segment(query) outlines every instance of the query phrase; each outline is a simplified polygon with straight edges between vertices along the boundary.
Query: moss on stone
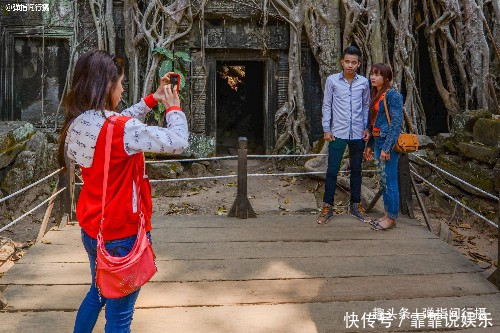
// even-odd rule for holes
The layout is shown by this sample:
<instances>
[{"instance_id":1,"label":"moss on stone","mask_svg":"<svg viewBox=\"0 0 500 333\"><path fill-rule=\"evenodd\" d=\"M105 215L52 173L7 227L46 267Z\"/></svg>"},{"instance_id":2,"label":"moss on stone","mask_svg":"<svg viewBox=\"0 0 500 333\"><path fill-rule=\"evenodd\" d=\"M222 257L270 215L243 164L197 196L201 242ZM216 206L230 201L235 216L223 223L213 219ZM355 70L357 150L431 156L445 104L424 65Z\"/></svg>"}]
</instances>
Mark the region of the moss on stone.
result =
<instances>
[{"instance_id":1,"label":"moss on stone","mask_svg":"<svg viewBox=\"0 0 500 333\"><path fill-rule=\"evenodd\" d=\"M492 118L491 112L487 110L479 109L481 110L470 110L454 116L452 122L452 126L451 133L453 137L456 142L467 142L471 140L473 136L473 127L477 120L481 118Z\"/></svg>"},{"instance_id":2,"label":"moss on stone","mask_svg":"<svg viewBox=\"0 0 500 333\"><path fill-rule=\"evenodd\" d=\"M463 156L475 159L479 161L493 165L495 164L499 154L499 149L475 143L468 143L460 142L457 146Z\"/></svg>"},{"instance_id":3,"label":"moss on stone","mask_svg":"<svg viewBox=\"0 0 500 333\"><path fill-rule=\"evenodd\" d=\"M475 124L473 128L474 141L490 146L497 148L500 148L500 119L479 119Z\"/></svg>"},{"instance_id":4,"label":"moss on stone","mask_svg":"<svg viewBox=\"0 0 500 333\"><path fill-rule=\"evenodd\" d=\"M494 176L493 170L486 168L471 161L465 162L458 156L440 155L437 160L437 165L457 177L473 185L493 194L495 193ZM450 177L444 174L442 175L451 183L470 193L478 195L483 195L478 192Z\"/></svg>"},{"instance_id":5,"label":"moss on stone","mask_svg":"<svg viewBox=\"0 0 500 333\"><path fill-rule=\"evenodd\" d=\"M448 151L454 153L459 153L460 151L457 146L455 142L452 140L448 140L443 143L443 147Z\"/></svg>"}]
</instances>

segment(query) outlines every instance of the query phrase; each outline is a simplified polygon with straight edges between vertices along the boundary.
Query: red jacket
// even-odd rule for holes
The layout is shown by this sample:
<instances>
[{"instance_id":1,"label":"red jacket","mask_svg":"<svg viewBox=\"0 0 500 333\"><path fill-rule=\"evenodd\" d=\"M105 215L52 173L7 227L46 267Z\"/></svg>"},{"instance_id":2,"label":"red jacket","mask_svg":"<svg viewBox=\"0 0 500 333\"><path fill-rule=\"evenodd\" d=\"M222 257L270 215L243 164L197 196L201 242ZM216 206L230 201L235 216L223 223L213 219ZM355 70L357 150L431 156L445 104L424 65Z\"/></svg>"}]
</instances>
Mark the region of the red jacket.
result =
<instances>
[{"instance_id":1,"label":"red jacket","mask_svg":"<svg viewBox=\"0 0 500 333\"><path fill-rule=\"evenodd\" d=\"M103 240L114 240L137 234L140 210L137 201L137 190L141 191L141 203L142 211L146 220L146 231L151 231L151 217L152 213L151 188L145 170L143 153L129 155L125 152L123 138L125 124L131 117L119 116L116 120L113 132L104 217L103 230ZM78 200L76 215L80 225L89 236L96 238L98 233L101 216L104 164L104 155L106 140L106 136L109 120L106 120L98 136L92 166L88 168L81 167L84 184ZM139 186L135 186L134 181L139 174Z\"/></svg>"}]
</instances>

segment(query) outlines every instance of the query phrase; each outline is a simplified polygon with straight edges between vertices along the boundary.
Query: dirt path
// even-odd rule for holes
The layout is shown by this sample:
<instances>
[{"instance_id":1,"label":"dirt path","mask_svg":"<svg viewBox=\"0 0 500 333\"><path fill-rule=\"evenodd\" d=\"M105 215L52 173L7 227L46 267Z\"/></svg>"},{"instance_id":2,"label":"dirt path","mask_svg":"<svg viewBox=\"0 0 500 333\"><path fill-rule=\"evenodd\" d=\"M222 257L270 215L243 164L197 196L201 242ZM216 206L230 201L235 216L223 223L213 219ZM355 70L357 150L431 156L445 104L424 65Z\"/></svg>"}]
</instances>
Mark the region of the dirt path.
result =
<instances>
[{"instance_id":1,"label":"dirt path","mask_svg":"<svg viewBox=\"0 0 500 333\"><path fill-rule=\"evenodd\" d=\"M248 177L248 195L253 208L257 214L264 215L276 214L280 215L305 214L317 214L321 203L324 189L323 182L305 177L287 177L270 176L266 177ZM158 196L153 199L154 211L167 215L190 214L225 215L230 209L235 199L237 189L236 178L232 179L194 182L188 182L171 192L173 196L165 197ZM276 171L271 164L263 161L249 161L249 173L270 173L301 172L300 168L291 166L284 167L282 166ZM221 175L236 174L237 161L222 161L215 169L214 175ZM340 209L344 205L348 197L344 191L339 190L336 199ZM153 185L153 195L158 192L158 185Z\"/></svg>"}]
</instances>

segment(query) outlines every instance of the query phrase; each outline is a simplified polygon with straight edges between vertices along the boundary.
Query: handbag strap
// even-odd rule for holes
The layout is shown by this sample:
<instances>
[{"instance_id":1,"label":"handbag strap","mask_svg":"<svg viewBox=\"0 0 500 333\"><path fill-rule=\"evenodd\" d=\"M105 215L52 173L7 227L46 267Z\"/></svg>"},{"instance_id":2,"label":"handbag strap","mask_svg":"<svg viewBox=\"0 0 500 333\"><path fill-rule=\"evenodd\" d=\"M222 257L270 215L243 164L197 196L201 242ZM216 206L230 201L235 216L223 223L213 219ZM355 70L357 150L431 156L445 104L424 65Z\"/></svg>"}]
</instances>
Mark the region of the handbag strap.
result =
<instances>
[{"instance_id":1,"label":"handbag strap","mask_svg":"<svg viewBox=\"0 0 500 333\"><path fill-rule=\"evenodd\" d=\"M101 216L99 228L99 234L102 234L102 227L104 219L104 214L106 199L108 180L110 159L112 143L114 127L116 119L120 116L112 116L108 118L109 123L108 124L106 136L104 163L103 188L102 201ZM137 201L137 205L139 213L141 217L139 225L139 230L144 229L144 219L142 219L143 214L141 204L141 199L140 176L136 169L136 178L134 181L136 187Z\"/></svg>"},{"instance_id":2,"label":"handbag strap","mask_svg":"<svg viewBox=\"0 0 500 333\"><path fill-rule=\"evenodd\" d=\"M386 96L384 93L384 107L386 114L387 119L388 121L389 126L391 121L390 117L387 104ZM402 111L404 115L406 121L408 125L408 128L410 133L414 133L411 123L407 114L403 109Z\"/></svg>"},{"instance_id":3,"label":"handbag strap","mask_svg":"<svg viewBox=\"0 0 500 333\"><path fill-rule=\"evenodd\" d=\"M105 145L104 160L104 168L103 183L102 204L100 224L99 229L99 233L103 232L102 231L102 227L104 219L104 214L106 199L108 181L109 169L111 150L115 121L118 116L112 116L107 118L108 124L107 128Z\"/></svg>"}]
</instances>

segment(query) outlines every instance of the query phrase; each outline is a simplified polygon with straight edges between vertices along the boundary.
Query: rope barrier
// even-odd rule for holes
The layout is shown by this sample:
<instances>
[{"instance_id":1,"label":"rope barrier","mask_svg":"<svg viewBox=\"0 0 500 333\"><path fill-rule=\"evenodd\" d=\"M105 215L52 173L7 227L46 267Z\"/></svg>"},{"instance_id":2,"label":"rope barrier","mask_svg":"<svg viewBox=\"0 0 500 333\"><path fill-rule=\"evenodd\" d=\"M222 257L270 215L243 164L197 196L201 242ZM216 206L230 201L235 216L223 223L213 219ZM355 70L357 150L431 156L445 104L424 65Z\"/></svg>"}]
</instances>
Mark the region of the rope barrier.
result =
<instances>
[{"instance_id":1,"label":"rope barrier","mask_svg":"<svg viewBox=\"0 0 500 333\"><path fill-rule=\"evenodd\" d=\"M308 175L321 174L325 174L325 172L319 171L317 172L313 172L293 173L289 173L269 174L248 174L248 177L255 177L274 176L297 176ZM362 170L362 172L376 172L376 170ZM345 170L341 171L338 172L340 173L348 173L351 171Z\"/></svg>"},{"instance_id":2,"label":"rope barrier","mask_svg":"<svg viewBox=\"0 0 500 333\"><path fill-rule=\"evenodd\" d=\"M184 178L168 179L150 180L150 183L173 182L180 181L210 180L217 179L233 178L238 176L236 175L224 175L220 176L214 176L200 177ZM306 175L325 174L325 172L320 171L318 172L313 172L293 173L289 173L267 174L248 174L247 177L255 177L278 176L301 176ZM362 170L362 172L371 173L378 172L375 170ZM351 171L346 170L342 170L338 173L348 173ZM82 186L84 183L75 183L76 186Z\"/></svg>"},{"instance_id":3,"label":"rope barrier","mask_svg":"<svg viewBox=\"0 0 500 333\"><path fill-rule=\"evenodd\" d=\"M412 170L409 171L416 176L424 182L433 188L453 201L457 204L466 209L478 217L495 227L498 228L498 225L467 206L462 203L442 190L425 179L417 173Z\"/></svg>"},{"instance_id":4,"label":"rope barrier","mask_svg":"<svg viewBox=\"0 0 500 333\"><path fill-rule=\"evenodd\" d=\"M221 156L219 157L209 157L205 158L187 159L162 160L157 161L151 160L146 161L145 164L158 163L163 163L186 162L198 162L203 161L226 160L237 160L239 156ZM298 158L311 157L328 156L328 154L295 154L293 155L247 155L247 158L263 159L274 158Z\"/></svg>"},{"instance_id":5,"label":"rope barrier","mask_svg":"<svg viewBox=\"0 0 500 333\"><path fill-rule=\"evenodd\" d=\"M479 188L455 176L433 164L421 157L416 154L412 153L411 155L412 155L421 160L432 167L441 172L464 184L477 191L494 199L498 201L500 199L494 195Z\"/></svg>"},{"instance_id":6,"label":"rope barrier","mask_svg":"<svg viewBox=\"0 0 500 333\"><path fill-rule=\"evenodd\" d=\"M298 154L294 155L247 155L247 158L289 158L300 157L298 158L307 157L311 157L328 156L328 154Z\"/></svg>"},{"instance_id":7,"label":"rope barrier","mask_svg":"<svg viewBox=\"0 0 500 333\"><path fill-rule=\"evenodd\" d=\"M219 157L209 157L205 158L187 159L182 159L164 160L154 161L156 160L151 160L145 161L146 164L159 163L164 163L185 162L198 162L202 161L223 160L234 160L238 159L238 156L223 156Z\"/></svg>"},{"instance_id":8,"label":"rope barrier","mask_svg":"<svg viewBox=\"0 0 500 333\"><path fill-rule=\"evenodd\" d=\"M150 180L150 184L151 183L170 182L181 181L202 180L220 179L229 178L233 178L238 176L236 175L224 175L222 176L216 176L200 177L188 178L170 179ZM81 183L79 183L75 185L84 185Z\"/></svg>"},{"instance_id":9,"label":"rope barrier","mask_svg":"<svg viewBox=\"0 0 500 333\"><path fill-rule=\"evenodd\" d=\"M63 170L63 168L60 168L49 175L41 179L36 182L25 187L7 196L0 199L0 203L1 203L12 197L25 191L37 185L43 181L53 176Z\"/></svg>"},{"instance_id":10,"label":"rope barrier","mask_svg":"<svg viewBox=\"0 0 500 333\"><path fill-rule=\"evenodd\" d=\"M60 193L66 189L66 187L64 187L45 200L41 203L29 211L25 213L21 216L11 222L5 226L0 229L0 233L1 232L7 229L11 226L15 224L20 220L42 206Z\"/></svg>"}]
</instances>

